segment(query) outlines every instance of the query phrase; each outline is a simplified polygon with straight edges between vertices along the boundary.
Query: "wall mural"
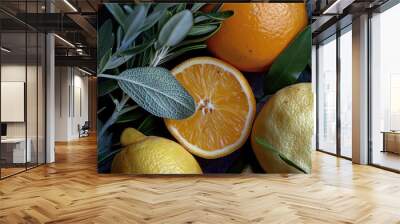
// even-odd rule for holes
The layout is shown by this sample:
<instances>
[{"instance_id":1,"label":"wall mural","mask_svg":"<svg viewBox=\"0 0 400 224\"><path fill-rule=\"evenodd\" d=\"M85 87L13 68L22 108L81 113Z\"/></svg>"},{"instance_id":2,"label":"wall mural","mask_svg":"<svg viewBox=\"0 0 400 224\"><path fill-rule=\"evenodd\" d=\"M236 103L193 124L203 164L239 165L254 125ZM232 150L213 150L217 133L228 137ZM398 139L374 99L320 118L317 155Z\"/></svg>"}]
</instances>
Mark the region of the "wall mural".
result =
<instances>
[{"instance_id":1,"label":"wall mural","mask_svg":"<svg viewBox=\"0 0 400 224\"><path fill-rule=\"evenodd\" d=\"M98 45L98 172L103 173L148 174L197 174L220 173L311 173L312 138L314 125L313 96L311 85L311 33L306 5L302 3L225 3L221 4L191 3L146 3L130 4L108 3L101 6L99 18Z\"/></svg>"}]
</instances>

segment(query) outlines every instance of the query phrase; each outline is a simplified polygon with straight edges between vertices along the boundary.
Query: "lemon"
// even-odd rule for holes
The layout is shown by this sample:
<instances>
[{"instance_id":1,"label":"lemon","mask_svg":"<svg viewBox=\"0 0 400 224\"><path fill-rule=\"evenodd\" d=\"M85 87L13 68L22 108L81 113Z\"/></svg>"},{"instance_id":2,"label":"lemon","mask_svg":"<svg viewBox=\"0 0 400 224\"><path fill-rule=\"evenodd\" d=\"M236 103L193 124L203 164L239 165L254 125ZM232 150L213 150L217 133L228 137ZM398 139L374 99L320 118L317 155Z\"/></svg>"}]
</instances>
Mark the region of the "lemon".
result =
<instances>
[{"instance_id":1,"label":"lemon","mask_svg":"<svg viewBox=\"0 0 400 224\"><path fill-rule=\"evenodd\" d=\"M175 142L165 138L153 136L146 136L135 129L131 128L126 128L121 135L121 144L125 146L114 158L112 164L111 172L114 173L139 174L202 174L202 171L199 165L193 156L180 145Z\"/></svg>"},{"instance_id":2,"label":"lemon","mask_svg":"<svg viewBox=\"0 0 400 224\"><path fill-rule=\"evenodd\" d=\"M251 138L251 145L260 164L265 171L269 173L293 173L302 171L308 173L311 171L311 144L313 129L313 95L310 83L302 83L289 86L282 89L272 96L259 113L254 123Z\"/></svg>"}]
</instances>

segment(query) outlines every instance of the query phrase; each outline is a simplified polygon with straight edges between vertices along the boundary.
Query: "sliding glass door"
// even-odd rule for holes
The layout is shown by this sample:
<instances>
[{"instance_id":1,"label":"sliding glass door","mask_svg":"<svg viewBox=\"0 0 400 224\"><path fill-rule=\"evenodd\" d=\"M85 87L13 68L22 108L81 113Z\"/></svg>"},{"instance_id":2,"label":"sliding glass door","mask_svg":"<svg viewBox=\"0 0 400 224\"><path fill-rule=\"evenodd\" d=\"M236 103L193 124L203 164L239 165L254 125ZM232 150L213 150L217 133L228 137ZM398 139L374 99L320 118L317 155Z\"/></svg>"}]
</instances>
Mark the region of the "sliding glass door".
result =
<instances>
[{"instance_id":1,"label":"sliding glass door","mask_svg":"<svg viewBox=\"0 0 400 224\"><path fill-rule=\"evenodd\" d=\"M340 92L339 90L340 98L340 155L348 158L352 158L352 33L352 29L351 25L341 31L339 40L340 42L340 55L339 59L340 67Z\"/></svg>"},{"instance_id":2,"label":"sliding glass door","mask_svg":"<svg viewBox=\"0 0 400 224\"><path fill-rule=\"evenodd\" d=\"M400 20L400 3L387 10L373 15L371 19L371 68L370 121L370 138L371 142L370 157L370 162L375 165L395 170L400 171L400 77L400 64L399 60L400 44L400 30L396 28Z\"/></svg>"},{"instance_id":3,"label":"sliding glass door","mask_svg":"<svg viewBox=\"0 0 400 224\"><path fill-rule=\"evenodd\" d=\"M317 84L317 116L318 120L317 125L317 149L324 152L346 158L350 159L352 156L352 27L350 25L339 31L334 35L318 44L317 51L317 76L316 80Z\"/></svg>"},{"instance_id":4,"label":"sliding glass door","mask_svg":"<svg viewBox=\"0 0 400 224\"><path fill-rule=\"evenodd\" d=\"M317 49L317 67L318 71L317 86L317 104L318 122L317 144L318 150L336 154L337 137L336 136L337 131L336 118L336 76L336 36L333 36L320 44Z\"/></svg>"}]
</instances>

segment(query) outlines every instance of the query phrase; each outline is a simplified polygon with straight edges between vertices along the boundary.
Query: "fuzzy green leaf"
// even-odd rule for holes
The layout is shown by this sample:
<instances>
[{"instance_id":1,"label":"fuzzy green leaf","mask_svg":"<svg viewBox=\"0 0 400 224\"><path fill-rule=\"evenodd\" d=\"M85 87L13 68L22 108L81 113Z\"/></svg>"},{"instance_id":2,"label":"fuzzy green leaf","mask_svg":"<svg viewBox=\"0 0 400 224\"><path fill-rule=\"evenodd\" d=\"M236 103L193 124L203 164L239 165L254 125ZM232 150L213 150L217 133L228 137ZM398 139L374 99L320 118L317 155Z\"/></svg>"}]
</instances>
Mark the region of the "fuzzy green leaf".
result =
<instances>
[{"instance_id":1,"label":"fuzzy green leaf","mask_svg":"<svg viewBox=\"0 0 400 224\"><path fill-rule=\"evenodd\" d=\"M171 17L168 21L162 28L159 34L158 38L159 46L166 46L171 47L176 45L182 41L187 35L187 34L190 30L193 24L193 17L192 13L188 10L184 10L180 12Z\"/></svg>"},{"instance_id":2,"label":"fuzzy green leaf","mask_svg":"<svg viewBox=\"0 0 400 224\"><path fill-rule=\"evenodd\" d=\"M204 35L212 32L216 30L219 27L216 25L196 25L192 27L188 34L188 36L195 36Z\"/></svg>"},{"instance_id":3,"label":"fuzzy green leaf","mask_svg":"<svg viewBox=\"0 0 400 224\"><path fill-rule=\"evenodd\" d=\"M118 80L119 87L140 106L152 114L159 117L174 119L183 119L192 115L195 111L195 104L193 99L168 70L160 67L136 67L138 68L129 69L116 76L101 74L99 77L109 78Z\"/></svg>"},{"instance_id":4,"label":"fuzzy green leaf","mask_svg":"<svg viewBox=\"0 0 400 224\"><path fill-rule=\"evenodd\" d=\"M105 3L105 5L106 7L113 16L115 19L124 29L128 27L125 27L126 14L125 13L118 3Z\"/></svg>"},{"instance_id":5,"label":"fuzzy green leaf","mask_svg":"<svg viewBox=\"0 0 400 224\"><path fill-rule=\"evenodd\" d=\"M200 9L205 5L208 3L193 3L193 5L191 9L192 13L194 13L198 11Z\"/></svg>"},{"instance_id":6,"label":"fuzzy green leaf","mask_svg":"<svg viewBox=\"0 0 400 224\"><path fill-rule=\"evenodd\" d=\"M133 11L127 18L125 24L126 22L126 27L128 27L122 40L122 43L120 48L125 49L129 47L133 42L140 34L142 30L141 30L145 20L147 11L146 12L146 7L142 4L137 6L136 6Z\"/></svg>"}]
</instances>

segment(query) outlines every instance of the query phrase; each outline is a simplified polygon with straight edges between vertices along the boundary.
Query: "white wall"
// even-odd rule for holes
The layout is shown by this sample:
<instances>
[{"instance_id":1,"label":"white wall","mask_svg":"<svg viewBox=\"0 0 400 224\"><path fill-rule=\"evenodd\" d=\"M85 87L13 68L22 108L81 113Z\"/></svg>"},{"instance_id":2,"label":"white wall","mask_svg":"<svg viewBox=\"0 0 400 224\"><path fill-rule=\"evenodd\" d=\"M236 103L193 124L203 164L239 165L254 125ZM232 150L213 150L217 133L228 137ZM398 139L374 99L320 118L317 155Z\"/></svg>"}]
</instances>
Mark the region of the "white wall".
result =
<instances>
[{"instance_id":1,"label":"white wall","mask_svg":"<svg viewBox=\"0 0 400 224\"><path fill-rule=\"evenodd\" d=\"M83 125L85 121L88 121L88 78L81 72L78 69L70 67L56 67L56 75L55 108L55 124L56 128L55 137L55 141L68 141L76 139L79 137L78 129L78 125Z\"/></svg>"}]
</instances>

